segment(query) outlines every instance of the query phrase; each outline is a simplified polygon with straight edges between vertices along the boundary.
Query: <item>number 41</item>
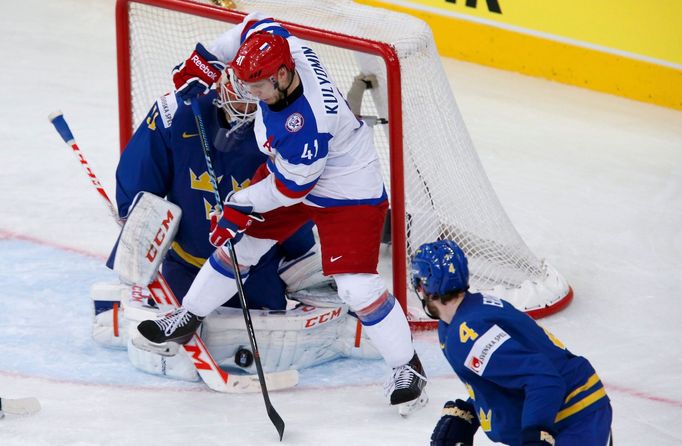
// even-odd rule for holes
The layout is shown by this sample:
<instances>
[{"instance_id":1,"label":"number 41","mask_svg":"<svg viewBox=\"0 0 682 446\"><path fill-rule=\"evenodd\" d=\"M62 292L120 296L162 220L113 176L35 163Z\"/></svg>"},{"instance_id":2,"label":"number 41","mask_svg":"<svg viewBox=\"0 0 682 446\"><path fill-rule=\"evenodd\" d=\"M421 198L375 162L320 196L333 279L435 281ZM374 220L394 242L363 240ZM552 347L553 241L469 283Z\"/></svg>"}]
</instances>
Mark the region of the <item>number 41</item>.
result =
<instances>
[{"instance_id":1,"label":"number 41","mask_svg":"<svg viewBox=\"0 0 682 446\"><path fill-rule=\"evenodd\" d=\"M303 151L300 158L304 158L310 160L317 157L318 151L318 142L316 138L313 142L314 148L314 155L312 149L309 148L309 144L307 142L304 146Z\"/></svg>"}]
</instances>

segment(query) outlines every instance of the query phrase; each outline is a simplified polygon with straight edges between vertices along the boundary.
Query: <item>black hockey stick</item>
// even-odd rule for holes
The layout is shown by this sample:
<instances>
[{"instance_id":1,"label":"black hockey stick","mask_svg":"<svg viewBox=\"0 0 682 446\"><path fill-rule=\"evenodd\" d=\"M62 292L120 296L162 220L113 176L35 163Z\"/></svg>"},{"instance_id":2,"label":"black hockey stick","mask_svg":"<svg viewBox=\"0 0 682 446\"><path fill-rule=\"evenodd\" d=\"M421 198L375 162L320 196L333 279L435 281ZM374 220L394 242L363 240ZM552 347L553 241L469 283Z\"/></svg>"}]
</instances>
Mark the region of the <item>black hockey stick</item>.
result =
<instances>
[{"instance_id":1,"label":"black hockey stick","mask_svg":"<svg viewBox=\"0 0 682 446\"><path fill-rule=\"evenodd\" d=\"M245 294L243 288L243 283L235 250L231 240L228 240L227 245L229 255L233 265L239 298L254 358L256 368L261 387L263 397L267 412L270 419L276 428L281 442L285 427L285 423L273 406L270 400L258 349L253 325L247 305ZM217 179L213 167L210 155L210 150L208 144L208 140L200 111L199 105L196 99L191 99L191 105L199 135L207 167L209 178L213 188L216 205L220 207L222 203L218 189Z\"/></svg>"}]
</instances>

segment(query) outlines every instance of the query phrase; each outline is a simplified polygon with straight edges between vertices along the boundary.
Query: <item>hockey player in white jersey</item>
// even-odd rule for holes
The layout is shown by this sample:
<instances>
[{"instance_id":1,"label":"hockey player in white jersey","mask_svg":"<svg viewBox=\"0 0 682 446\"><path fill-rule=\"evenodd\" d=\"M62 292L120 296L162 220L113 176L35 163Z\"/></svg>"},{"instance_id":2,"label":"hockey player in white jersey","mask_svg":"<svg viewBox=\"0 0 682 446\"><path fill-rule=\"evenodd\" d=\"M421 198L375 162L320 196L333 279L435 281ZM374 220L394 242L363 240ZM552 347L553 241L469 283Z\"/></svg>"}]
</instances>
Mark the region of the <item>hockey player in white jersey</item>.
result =
<instances>
[{"instance_id":1,"label":"hockey player in white jersey","mask_svg":"<svg viewBox=\"0 0 682 446\"><path fill-rule=\"evenodd\" d=\"M402 309L377 272L380 238L388 204L371 130L366 124L356 118L314 51L276 22L256 13L246 17L242 23L221 36L208 51L200 44L184 65L198 67L177 86L179 96L193 97L200 90L208 91L214 80L200 66L210 66L213 58L230 63L238 85L259 101L254 130L260 150L268 156L265 179L229 196L210 234L210 240L218 248L213 257L217 261L204 264L184 299L182 310L157 321L143 321L137 329L153 346L171 342L186 343L205 317L236 292L233 268L225 244L229 239L236 243L242 276L248 280L249 269L277 241L285 239L310 218L316 223L319 232L324 274L333 276L337 284L339 296L356 313L373 343L393 372L386 384L386 393L392 405L397 405L402 415L426 404L426 377L413 345L409 326Z\"/></svg>"}]
</instances>

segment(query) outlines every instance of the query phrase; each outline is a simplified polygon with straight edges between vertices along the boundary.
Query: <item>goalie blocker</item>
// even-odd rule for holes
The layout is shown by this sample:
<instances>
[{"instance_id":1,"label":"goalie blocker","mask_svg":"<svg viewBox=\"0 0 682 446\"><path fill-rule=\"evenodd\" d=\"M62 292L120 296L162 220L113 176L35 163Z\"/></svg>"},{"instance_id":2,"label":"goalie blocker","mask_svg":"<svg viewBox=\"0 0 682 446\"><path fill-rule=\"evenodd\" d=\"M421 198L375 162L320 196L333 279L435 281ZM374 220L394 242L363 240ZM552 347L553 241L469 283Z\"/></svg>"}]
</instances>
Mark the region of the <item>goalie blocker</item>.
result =
<instances>
[{"instance_id":1,"label":"goalie blocker","mask_svg":"<svg viewBox=\"0 0 682 446\"><path fill-rule=\"evenodd\" d=\"M140 192L135 197L126 218L118 239L107 262L107 266L117 272L121 280L126 283L146 286L153 280L178 230L182 213L180 207L169 201L147 192Z\"/></svg>"},{"instance_id":2,"label":"goalie blocker","mask_svg":"<svg viewBox=\"0 0 682 446\"><path fill-rule=\"evenodd\" d=\"M292 292L294 297L300 293L308 303L318 300L323 305L334 305L323 307L301 304L294 308L284 311L251 310L251 316L259 341L259 349L263 368L266 373L314 366L341 357L380 359L379 355L367 338L358 332L357 320L349 314L347 306L343 305L329 284L323 284L318 287ZM121 284L96 283L91 290L96 312L93 324L93 338L104 347L127 349L130 361L136 368L149 373L195 382L199 378L190 357L182 349L176 356L164 356L140 349L133 344L132 339L138 335L136 327L140 321L161 316L173 308L157 304L144 287ZM222 367L242 370L249 373L255 373L252 354L242 315L241 309L221 307L205 319L202 325L201 337L215 359Z\"/></svg>"}]
</instances>

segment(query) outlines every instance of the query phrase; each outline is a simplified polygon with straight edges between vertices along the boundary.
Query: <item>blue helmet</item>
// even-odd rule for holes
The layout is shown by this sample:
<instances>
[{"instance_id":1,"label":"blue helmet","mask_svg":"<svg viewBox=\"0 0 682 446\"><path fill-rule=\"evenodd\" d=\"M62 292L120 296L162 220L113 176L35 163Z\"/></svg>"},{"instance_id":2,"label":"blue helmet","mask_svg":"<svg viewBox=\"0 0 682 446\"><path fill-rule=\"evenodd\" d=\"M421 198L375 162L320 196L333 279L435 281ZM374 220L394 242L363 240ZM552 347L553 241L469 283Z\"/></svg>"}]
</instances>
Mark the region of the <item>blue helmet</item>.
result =
<instances>
[{"instance_id":1,"label":"blue helmet","mask_svg":"<svg viewBox=\"0 0 682 446\"><path fill-rule=\"evenodd\" d=\"M411 282L416 291L421 285L423 293L437 297L459 291L464 291L468 289L469 276L468 263L466 256L459 246L452 240L442 240L421 245L412 258L411 263Z\"/></svg>"}]
</instances>

